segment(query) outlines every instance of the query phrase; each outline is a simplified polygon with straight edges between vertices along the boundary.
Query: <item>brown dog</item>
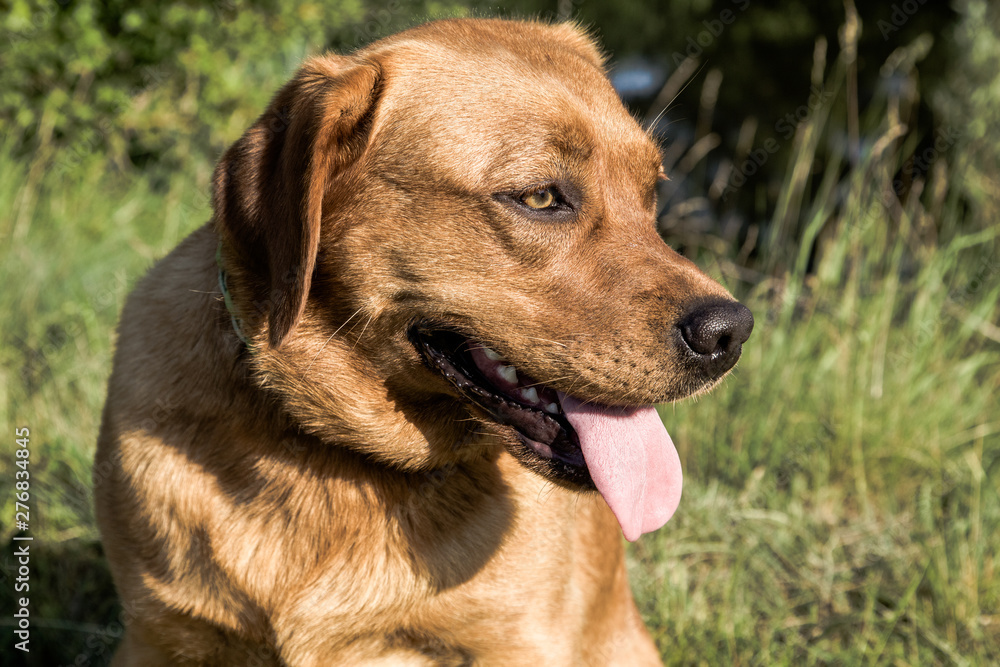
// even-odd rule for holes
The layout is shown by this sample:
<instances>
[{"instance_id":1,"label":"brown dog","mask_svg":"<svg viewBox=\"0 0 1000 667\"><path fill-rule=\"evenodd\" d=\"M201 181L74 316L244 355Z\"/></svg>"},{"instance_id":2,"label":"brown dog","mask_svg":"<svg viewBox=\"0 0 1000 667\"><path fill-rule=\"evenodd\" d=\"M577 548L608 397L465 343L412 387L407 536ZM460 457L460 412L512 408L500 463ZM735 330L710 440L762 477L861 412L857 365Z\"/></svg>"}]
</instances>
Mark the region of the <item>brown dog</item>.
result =
<instances>
[{"instance_id":1,"label":"brown dog","mask_svg":"<svg viewBox=\"0 0 1000 667\"><path fill-rule=\"evenodd\" d=\"M214 218L157 265L135 290L124 311L95 467L98 518L128 623L116 665L646 665L660 662L629 594L621 539L659 528L678 505L681 479L677 454L651 404L683 398L711 386L734 365L753 324L749 311L659 239L653 222L661 153L622 106L603 73L602 57L590 39L573 26L482 20L427 23L349 55L311 58L219 164L214 183Z\"/></svg>"}]
</instances>

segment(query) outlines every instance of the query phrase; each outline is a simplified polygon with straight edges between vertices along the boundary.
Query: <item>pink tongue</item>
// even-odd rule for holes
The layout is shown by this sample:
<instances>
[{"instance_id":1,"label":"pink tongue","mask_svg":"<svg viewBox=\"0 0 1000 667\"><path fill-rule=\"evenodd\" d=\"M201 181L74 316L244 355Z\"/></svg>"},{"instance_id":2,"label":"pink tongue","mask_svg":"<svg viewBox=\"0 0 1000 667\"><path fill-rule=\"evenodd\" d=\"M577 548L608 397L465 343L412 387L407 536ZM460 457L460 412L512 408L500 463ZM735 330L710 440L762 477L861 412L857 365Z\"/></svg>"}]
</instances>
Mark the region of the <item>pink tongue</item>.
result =
<instances>
[{"instance_id":1,"label":"pink tongue","mask_svg":"<svg viewBox=\"0 0 1000 667\"><path fill-rule=\"evenodd\" d=\"M581 402L571 396L558 392L563 411L579 437L582 452L595 485L617 518L627 540L634 541L643 534L658 529L670 519L679 504L682 485L682 472L678 454L657 412L652 406L636 409L615 408Z\"/></svg>"}]
</instances>

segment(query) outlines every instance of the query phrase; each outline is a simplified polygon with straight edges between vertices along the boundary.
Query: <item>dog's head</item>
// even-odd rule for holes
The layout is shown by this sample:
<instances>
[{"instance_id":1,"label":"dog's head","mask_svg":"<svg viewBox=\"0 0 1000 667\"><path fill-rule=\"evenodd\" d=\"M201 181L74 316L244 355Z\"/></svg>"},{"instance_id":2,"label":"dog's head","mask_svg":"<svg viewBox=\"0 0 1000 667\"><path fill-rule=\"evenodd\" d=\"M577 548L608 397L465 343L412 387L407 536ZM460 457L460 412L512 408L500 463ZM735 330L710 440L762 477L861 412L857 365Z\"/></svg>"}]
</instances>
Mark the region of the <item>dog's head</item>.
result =
<instances>
[{"instance_id":1,"label":"dog's head","mask_svg":"<svg viewBox=\"0 0 1000 667\"><path fill-rule=\"evenodd\" d=\"M236 310L250 340L249 363L299 425L328 442L359 449L387 465L414 470L497 455L497 439L522 463L561 484L599 489L631 539L666 522L680 498L680 470L676 452L652 406L711 388L735 363L754 323L748 310L660 239L655 228L656 188L662 173L660 150L623 107L603 72L602 57L588 37L573 26L484 20L434 22L381 41L349 57L323 56L308 61L251 129L224 155L215 174L215 216Z\"/></svg>"}]
</instances>

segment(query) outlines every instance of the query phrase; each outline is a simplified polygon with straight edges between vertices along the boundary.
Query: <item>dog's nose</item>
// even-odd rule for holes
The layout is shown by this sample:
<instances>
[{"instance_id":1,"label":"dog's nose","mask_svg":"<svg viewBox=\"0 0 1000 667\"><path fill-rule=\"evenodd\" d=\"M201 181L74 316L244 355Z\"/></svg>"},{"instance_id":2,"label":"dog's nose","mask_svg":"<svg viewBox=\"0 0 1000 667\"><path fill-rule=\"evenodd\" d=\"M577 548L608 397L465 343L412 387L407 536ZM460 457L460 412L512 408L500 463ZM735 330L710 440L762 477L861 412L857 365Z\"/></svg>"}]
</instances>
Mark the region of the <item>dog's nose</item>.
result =
<instances>
[{"instance_id":1,"label":"dog's nose","mask_svg":"<svg viewBox=\"0 0 1000 667\"><path fill-rule=\"evenodd\" d=\"M750 310L738 302L732 301L714 301L700 304L685 316L678 324L684 342L697 357L703 366L705 373L713 379L718 378L734 366L740 356L742 345L750 336L754 323Z\"/></svg>"}]
</instances>

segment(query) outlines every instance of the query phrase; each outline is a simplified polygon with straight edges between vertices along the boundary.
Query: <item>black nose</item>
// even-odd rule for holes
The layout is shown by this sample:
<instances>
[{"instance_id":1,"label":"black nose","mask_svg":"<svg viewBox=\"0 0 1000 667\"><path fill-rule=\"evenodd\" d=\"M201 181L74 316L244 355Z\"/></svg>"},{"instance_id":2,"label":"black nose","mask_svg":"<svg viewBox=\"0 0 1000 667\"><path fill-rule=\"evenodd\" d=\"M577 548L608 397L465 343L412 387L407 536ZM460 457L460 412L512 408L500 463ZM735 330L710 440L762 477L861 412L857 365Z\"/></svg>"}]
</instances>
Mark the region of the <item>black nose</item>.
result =
<instances>
[{"instance_id":1,"label":"black nose","mask_svg":"<svg viewBox=\"0 0 1000 667\"><path fill-rule=\"evenodd\" d=\"M682 337L687 346L696 356L705 373L713 379L718 378L734 366L740 356L742 344L749 338L754 324L753 316L748 308L735 301L713 301L699 304L678 323Z\"/></svg>"}]
</instances>

